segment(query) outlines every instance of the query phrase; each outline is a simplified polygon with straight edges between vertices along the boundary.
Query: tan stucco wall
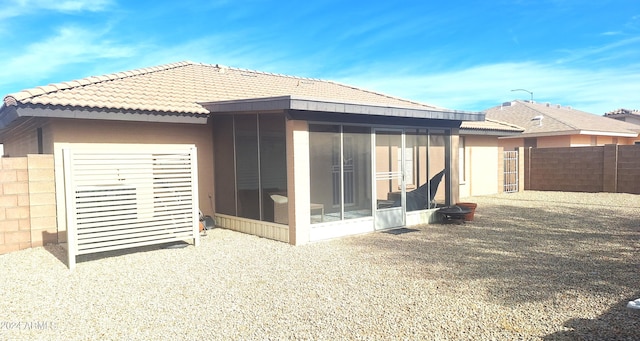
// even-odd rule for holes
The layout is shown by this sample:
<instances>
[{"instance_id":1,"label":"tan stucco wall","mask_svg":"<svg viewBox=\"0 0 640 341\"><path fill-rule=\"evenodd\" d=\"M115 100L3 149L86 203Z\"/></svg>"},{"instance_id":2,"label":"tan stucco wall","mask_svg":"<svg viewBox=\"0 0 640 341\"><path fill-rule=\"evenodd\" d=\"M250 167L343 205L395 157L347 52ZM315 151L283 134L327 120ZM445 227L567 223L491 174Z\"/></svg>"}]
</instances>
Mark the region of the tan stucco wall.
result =
<instances>
[{"instance_id":1,"label":"tan stucco wall","mask_svg":"<svg viewBox=\"0 0 640 341\"><path fill-rule=\"evenodd\" d=\"M498 142L498 146L503 148L506 151L512 151L519 147L524 146L524 139L522 138L518 138L500 139L499 137Z\"/></svg>"},{"instance_id":2,"label":"tan stucco wall","mask_svg":"<svg viewBox=\"0 0 640 341\"><path fill-rule=\"evenodd\" d=\"M609 144L626 145L630 145L634 144L634 138L618 137L607 136L587 135L571 135L571 147L582 146L603 146Z\"/></svg>"},{"instance_id":3,"label":"tan stucco wall","mask_svg":"<svg viewBox=\"0 0 640 341\"><path fill-rule=\"evenodd\" d=\"M588 146L597 145L593 142L596 142L597 137L595 137L584 135L573 135L569 137L570 139L569 145L557 145L552 147L569 147Z\"/></svg>"},{"instance_id":4,"label":"tan stucco wall","mask_svg":"<svg viewBox=\"0 0 640 341\"><path fill-rule=\"evenodd\" d=\"M62 142L71 143L115 143L166 144L195 144L198 150L198 161L199 205L204 214L213 215L213 153L212 130L209 125L180 124L113 121L69 119L52 119L50 122L51 140L58 143ZM53 146L45 146L45 153L53 153Z\"/></svg>"},{"instance_id":5,"label":"tan stucco wall","mask_svg":"<svg viewBox=\"0 0 640 341\"><path fill-rule=\"evenodd\" d=\"M288 199L289 243L293 245L301 245L309 242L310 238L310 198L309 141L308 122L295 120L286 120L287 174L294 174L287 177Z\"/></svg>"},{"instance_id":6,"label":"tan stucco wall","mask_svg":"<svg viewBox=\"0 0 640 341\"><path fill-rule=\"evenodd\" d=\"M565 147L570 146L571 141L571 137L567 135L559 136L537 137L537 148L544 148L561 147Z\"/></svg>"},{"instance_id":7,"label":"tan stucco wall","mask_svg":"<svg viewBox=\"0 0 640 341\"><path fill-rule=\"evenodd\" d=\"M494 136L465 136L465 175L466 181L460 185L460 197L464 197L482 195L486 195L498 193L499 186L498 181L499 174L502 170L498 169L499 161L498 139Z\"/></svg>"}]
</instances>

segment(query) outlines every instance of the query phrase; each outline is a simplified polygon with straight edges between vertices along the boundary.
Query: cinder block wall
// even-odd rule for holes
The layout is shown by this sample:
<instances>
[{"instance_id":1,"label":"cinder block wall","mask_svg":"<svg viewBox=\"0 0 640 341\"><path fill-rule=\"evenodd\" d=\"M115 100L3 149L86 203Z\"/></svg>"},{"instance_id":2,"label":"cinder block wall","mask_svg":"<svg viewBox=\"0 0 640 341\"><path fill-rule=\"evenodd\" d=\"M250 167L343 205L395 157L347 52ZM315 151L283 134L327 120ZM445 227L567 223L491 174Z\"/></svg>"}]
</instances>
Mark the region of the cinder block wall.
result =
<instances>
[{"instance_id":1,"label":"cinder block wall","mask_svg":"<svg viewBox=\"0 0 640 341\"><path fill-rule=\"evenodd\" d=\"M617 161L617 192L640 194L640 145L623 145L618 146Z\"/></svg>"},{"instance_id":2,"label":"cinder block wall","mask_svg":"<svg viewBox=\"0 0 640 341\"><path fill-rule=\"evenodd\" d=\"M53 155L29 155L25 157L0 158L0 254L6 253L26 248L35 247L58 242L58 235L56 222L55 185Z\"/></svg>"},{"instance_id":3,"label":"cinder block wall","mask_svg":"<svg viewBox=\"0 0 640 341\"><path fill-rule=\"evenodd\" d=\"M530 179L528 188L532 190L567 191L574 192L578 191L583 192L601 192L603 189L603 147L566 147L564 148L545 148L531 149L530 162Z\"/></svg>"},{"instance_id":4,"label":"cinder block wall","mask_svg":"<svg viewBox=\"0 0 640 341\"><path fill-rule=\"evenodd\" d=\"M526 189L531 190L567 191L578 192L614 192L640 194L640 145L607 145L606 146L551 148L535 148L526 150L525 159L526 185Z\"/></svg>"}]
</instances>

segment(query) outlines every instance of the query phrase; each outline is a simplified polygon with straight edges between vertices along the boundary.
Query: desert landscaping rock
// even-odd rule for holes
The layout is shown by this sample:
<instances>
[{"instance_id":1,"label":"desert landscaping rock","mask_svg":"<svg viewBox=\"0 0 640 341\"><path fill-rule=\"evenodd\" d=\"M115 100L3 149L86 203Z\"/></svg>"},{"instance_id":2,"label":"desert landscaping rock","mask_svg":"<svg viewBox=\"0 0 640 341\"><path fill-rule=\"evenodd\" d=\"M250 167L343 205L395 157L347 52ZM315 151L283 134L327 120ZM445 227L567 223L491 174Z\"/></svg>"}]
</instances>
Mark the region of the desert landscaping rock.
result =
<instances>
[{"instance_id":1,"label":"desert landscaping rock","mask_svg":"<svg viewBox=\"0 0 640 341\"><path fill-rule=\"evenodd\" d=\"M526 192L463 199L478 203L474 221L459 225L424 225L402 234L372 233L294 247L290 245L222 229L209 230L199 246L174 249L150 247L78 257L77 269L71 273L65 263L66 253L58 244L0 255L0 339L16 340L215 339L271 340L292 339L329 340L345 339L366 340L410 339L449 340L565 340L640 339L640 310L626 308L627 303L640 297L640 236L640 196L631 194Z\"/></svg>"}]
</instances>

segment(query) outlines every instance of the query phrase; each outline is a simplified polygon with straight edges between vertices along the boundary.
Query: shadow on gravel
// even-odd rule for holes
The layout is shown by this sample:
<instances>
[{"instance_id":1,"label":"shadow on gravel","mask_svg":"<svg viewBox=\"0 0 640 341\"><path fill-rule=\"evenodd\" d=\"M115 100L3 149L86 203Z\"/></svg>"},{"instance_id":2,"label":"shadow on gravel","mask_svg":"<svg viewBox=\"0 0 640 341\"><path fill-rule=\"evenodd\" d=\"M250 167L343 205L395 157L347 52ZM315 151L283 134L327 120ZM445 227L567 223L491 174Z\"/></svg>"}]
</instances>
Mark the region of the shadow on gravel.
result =
<instances>
[{"instance_id":1,"label":"shadow on gravel","mask_svg":"<svg viewBox=\"0 0 640 341\"><path fill-rule=\"evenodd\" d=\"M592 304L600 304L625 297L596 319L571 319L564 322L564 327L571 330L558 332L545 336L546 340L640 340L640 312L626 308L626 302L640 297L638 290L638 246L640 242L640 211L632 207L616 208L561 202L530 202L518 207L505 199L505 204L479 204L474 221L461 225L428 225L420 227L420 232L396 235L378 234L370 237L356 238L350 241L352 247L357 248L364 243L363 250L380 250L380 254L372 257L373 261L381 257L407 266L403 276L419 276L441 282L454 289L459 284L463 295L466 281L483 280L488 283L482 291L488 293L483 299L509 307L521 307L528 302L546 301L549 309L556 305L565 312ZM592 297L599 302L587 302L584 297Z\"/></svg>"},{"instance_id":2,"label":"shadow on gravel","mask_svg":"<svg viewBox=\"0 0 640 341\"><path fill-rule=\"evenodd\" d=\"M107 258L124 256L128 255L148 252L165 249L178 249L194 245L185 241L177 241L175 242L171 242L160 244L115 250L87 254L77 255L76 260L77 264L90 261ZM44 248L66 266L68 266L68 251L58 244L44 246Z\"/></svg>"},{"instance_id":3,"label":"shadow on gravel","mask_svg":"<svg viewBox=\"0 0 640 341\"><path fill-rule=\"evenodd\" d=\"M619 302L609 309L608 311L594 319L587 319L577 318L571 319L565 322L564 327L571 329L567 331L561 331L547 335L542 339L547 341L558 340L638 340L640 337L640 310L635 310L626 308L627 302L640 297L640 293Z\"/></svg>"},{"instance_id":4,"label":"shadow on gravel","mask_svg":"<svg viewBox=\"0 0 640 341\"><path fill-rule=\"evenodd\" d=\"M445 266L447 279L453 282L483 279L493 280L494 285L487 289L494 301L510 306L528 301L551 300L561 303L572 299L578 291L591 291L618 297L621 293L636 289L638 284L638 271L637 246L640 229L639 214L622 215L619 210L596 206L578 208L570 204L556 203L552 205L547 204L540 207L523 207L508 205L491 205L479 206L474 221L461 225L428 225L420 228L422 232L396 235L378 235L368 238L355 238L350 242L355 246L372 243L363 249L380 249L381 256L393 258L397 262L407 262L421 270L415 273L434 273L434 280L443 273L436 270Z\"/></svg>"}]
</instances>

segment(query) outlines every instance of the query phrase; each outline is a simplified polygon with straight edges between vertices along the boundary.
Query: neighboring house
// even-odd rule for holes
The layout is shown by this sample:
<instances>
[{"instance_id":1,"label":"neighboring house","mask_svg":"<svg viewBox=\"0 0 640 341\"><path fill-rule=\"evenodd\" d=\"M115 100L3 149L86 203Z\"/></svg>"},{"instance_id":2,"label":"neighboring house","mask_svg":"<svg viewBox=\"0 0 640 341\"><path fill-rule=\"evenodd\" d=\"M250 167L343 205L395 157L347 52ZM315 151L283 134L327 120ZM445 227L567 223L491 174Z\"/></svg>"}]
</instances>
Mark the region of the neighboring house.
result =
<instances>
[{"instance_id":1,"label":"neighboring house","mask_svg":"<svg viewBox=\"0 0 640 341\"><path fill-rule=\"evenodd\" d=\"M459 199L458 144L459 127L463 121L484 121L484 113L450 110L323 80L296 77L190 62L171 64L60 83L25 90L6 96L0 111L0 142L9 156L44 153L53 155L56 143L88 143L193 144L197 147L199 206L204 213L215 214L216 223L221 226L295 244L358 233L429 222L434 211L430 198L422 198L424 204L416 205L413 200L423 193L421 187L440 174L444 175L438 186L435 200L441 205L451 205ZM466 144L475 144L482 136L470 135Z\"/></svg>"},{"instance_id":2,"label":"neighboring house","mask_svg":"<svg viewBox=\"0 0 640 341\"><path fill-rule=\"evenodd\" d=\"M604 114L604 117L610 118L638 125L640 125L640 111L636 110L622 109L618 109Z\"/></svg>"},{"instance_id":3,"label":"neighboring house","mask_svg":"<svg viewBox=\"0 0 640 341\"><path fill-rule=\"evenodd\" d=\"M500 167L504 164L504 156L503 149L499 147L498 137L516 136L522 133L524 129L514 125L490 119L483 121L463 122L460 129L459 158L459 170L460 196L465 197L481 195L488 195L503 192L504 188L504 167Z\"/></svg>"},{"instance_id":4,"label":"neighboring house","mask_svg":"<svg viewBox=\"0 0 640 341\"><path fill-rule=\"evenodd\" d=\"M547 103L538 103L527 101L515 100L486 110L486 118L510 123L525 128L521 135L499 137L499 145L506 150L511 150L517 147L533 147L541 148L587 146L598 146L609 144L629 145L639 140L638 135L640 128L633 124L610 119L571 108Z\"/></svg>"}]
</instances>

